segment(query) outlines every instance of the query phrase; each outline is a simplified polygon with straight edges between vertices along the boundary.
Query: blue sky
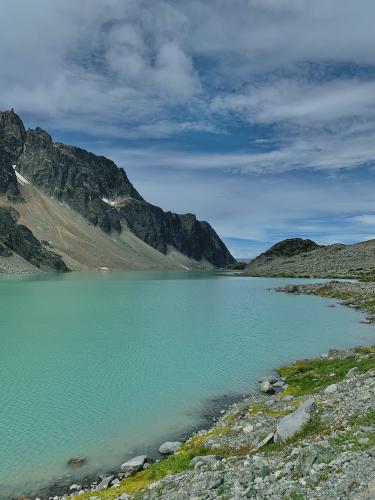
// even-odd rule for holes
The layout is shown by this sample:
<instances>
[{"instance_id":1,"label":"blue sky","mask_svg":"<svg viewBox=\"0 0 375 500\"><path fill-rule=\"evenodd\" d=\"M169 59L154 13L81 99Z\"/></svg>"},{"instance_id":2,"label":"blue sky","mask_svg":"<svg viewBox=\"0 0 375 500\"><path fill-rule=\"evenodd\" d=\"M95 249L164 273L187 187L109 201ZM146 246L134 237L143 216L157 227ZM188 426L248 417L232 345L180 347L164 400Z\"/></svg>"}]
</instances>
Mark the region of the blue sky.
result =
<instances>
[{"instance_id":1,"label":"blue sky","mask_svg":"<svg viewBox=\"0 0 375 500\"><path fill-rule=\"evenodd\" d=\"M282 238L298 236L311 238L323 244L335 242L354 242L375 237L374 171L375 151L375 3L368 0L231 0L53 0L1 0L2 28L0 50L0 109L14 107L30 128L38 125L48 130L55 139L77 145L108 156L125 169L136 187L147 200L167 210L196 213L198 217L209 221L237 257L252 257Z\"/></svg>"}]
</instances>

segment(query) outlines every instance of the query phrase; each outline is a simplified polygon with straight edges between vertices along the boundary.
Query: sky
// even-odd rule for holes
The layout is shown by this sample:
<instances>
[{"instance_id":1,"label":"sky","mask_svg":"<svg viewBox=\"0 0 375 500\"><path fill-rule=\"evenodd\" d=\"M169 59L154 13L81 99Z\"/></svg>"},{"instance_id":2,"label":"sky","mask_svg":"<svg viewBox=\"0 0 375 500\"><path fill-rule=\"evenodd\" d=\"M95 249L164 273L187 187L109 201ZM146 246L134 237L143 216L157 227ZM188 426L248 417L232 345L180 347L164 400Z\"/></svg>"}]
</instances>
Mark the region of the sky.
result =
<instances>
[{"instance_id":1,"label":"sky","mask_svg":"<svg viewBox=\"0 0 375 500\"><path fill-rule=\"evenodd\" d=\"M337 242L351 243L375 237L375 2L370 0L99 0L1 0L0 87L0 109L14 108L28 127L40 126L50 132L55 140L79 146L110 158L125 169L131 181L147 201L177 213L192 212L200 219L209 221L236 257L253 257L281 239L292 237L310 238L322 244Z\"/></svg>"}]
</instances>

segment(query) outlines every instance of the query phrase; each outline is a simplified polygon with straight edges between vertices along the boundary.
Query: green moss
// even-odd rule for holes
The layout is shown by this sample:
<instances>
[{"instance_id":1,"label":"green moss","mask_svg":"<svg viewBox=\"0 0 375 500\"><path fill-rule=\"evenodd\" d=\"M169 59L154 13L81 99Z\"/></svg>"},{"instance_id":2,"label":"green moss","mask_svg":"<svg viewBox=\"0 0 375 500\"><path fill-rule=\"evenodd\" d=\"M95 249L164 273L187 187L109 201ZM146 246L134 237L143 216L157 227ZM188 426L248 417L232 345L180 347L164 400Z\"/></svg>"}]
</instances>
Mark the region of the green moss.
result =
<instances>
[{"instance_id":1,"label":"green moss","mask_svg":"<svg viewBox=\"0 0 375 500\"><path fill-rule=\"evenodd\" d=\"M333 445L344 446L351 445L350 448L353 451L362 451L371 448L375 446L375 431L364 433L359 433L356 431L348 431L338 436L332 440ZM359 443L360 438L368 438L368 443Z\"/></svg>"},{"instance_id":2,"label":"green moss","mask_svg":"<svg viewBox=\"0 0 375 500\"><path fill-rule=\"evenodd\" d=\"M374 282L375 280L375 270L370 270L372 271L358 273L357 278L359 281L364 282Z\"/></svg>"},{"instance_id":3,"label":"green moss","mask_svg":"<svg viewBox=\"0 0 375 500\"><path fill-rule=\"evenodd\" d=\"M324 359L306 360L298 361L291 365L279 368L278 372L281 376L285 377L289 387L283 392L283 395L289 394L297 396L312 393L333 383L341 381L350 369L357 366L360 372L365 372L375 367L375 357L372 356L367 359L358 359L354 358L342 359ZM374 354L374 350L363 348L363 353Z\"/></svg>"},{"instance_id":4,"label":"green moss","mask_svg":"<svg viewBox=\"0 0 375 500\"><path fill-rule=\"evenodd\" d=\"M370 410L368 413L364 414L360 414L352 415L349 420L349 424L353 426L368 426L375 425L375 410Z\"/></svg>"},{"instance_id":5,"label":"green moss","mask_svg":"<svg viewBox=\"0 0 375 500\"><path fill-rule=\"evenodd\" d=\"M284 498L286 500L304 500L304 496L299 492L297 491L293 491L290 493L285 495Z\"/></svg>"},{"instance_id":6,"label":"green moss","mask_svg":"<svg viewBox=\"0 0 375 500\"><path fill-rule=\"evenodd\" d=\"M190 464L192 458L212 453L213 451L205 445L205 441L209 438L215 436L221 436L229 435L232 430L228 427L216 427L201 435L194 436L184 443L177 453L159 462L150 465L147 469L140 472L131 477L125 479L121 482L121 486L116 488L111 488L94 494L102 499L111 500L124 493L135 494L145 488L150 484L163 478L168 475L183 472L192 468ZM223 456L231 456L239 453L239 455L248 453L249 449L243 450L235 450L228 448L215 449L214 453ZM93 495L92 491L76 497L71 497L83 500L87 500Z\"/></svg>"},{"instance_id":7,"label":"green moss","mask_svg":"<svg viewBox=\"0 0 375 500\"><path fill-rule=\"evenodd\" d=\"M195 448L194 450L186 451L181 451L170 457L157 463L152 464L146 469L138 473L131 477L125 479L121 482L121 486L116 488L110 488L104 491L96 493L94 495L104 499L111 500L124 493L135 493L140 490L143 489L153 482L161 479L170 474L179 473L191 469L190 461L196 456L207 454L206 448ZM85 500L92 496L93 496L93 492L89 492L73 498Z\"/></svg>"}]
</instances>

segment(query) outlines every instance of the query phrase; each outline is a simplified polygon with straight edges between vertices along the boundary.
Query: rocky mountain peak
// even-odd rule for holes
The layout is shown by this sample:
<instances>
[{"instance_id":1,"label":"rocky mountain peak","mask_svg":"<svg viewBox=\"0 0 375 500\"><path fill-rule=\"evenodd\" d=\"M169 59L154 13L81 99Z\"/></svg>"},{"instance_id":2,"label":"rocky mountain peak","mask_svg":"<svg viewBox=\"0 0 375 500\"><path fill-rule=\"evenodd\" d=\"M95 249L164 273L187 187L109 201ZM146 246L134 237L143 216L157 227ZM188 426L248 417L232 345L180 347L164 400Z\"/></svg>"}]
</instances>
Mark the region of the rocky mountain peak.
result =
<instances>
[{"instance_id":1,"label":"rocky mountain peak","mask_svg":"<svg viewBox=\"0 0 375 500\"><path fill-rule=\"evenodd\" d=\"M287 257L310 251L314 249L319 247L319 245L313 241L309 239L295 238L291 238L280 241L267 250L263 255L270 256L280 256Z\"/></svg>"},{"instance_id":2,"label":"rocky mountain peak","mask_svg":"<svg viewBox=\"0 0 375 500\"><path fill-rule=\"evenodd\" d=\"M91 224L100 228L106 233L120 233L124 230L129 230L146 243L165 255L174 249L186 256L204 264L210 263L215 266L223 266L235 262L225 245L207 222L201 222L191 213L181 215L170 212L165 212L160 208L146 202L130 182L124 170L105 157L96 155L81 148L54 142L50 135L39 127L25 131L21 119L12 111L0 112L0 194L7 194L8 198L20 196L17 175L22 178L44 193L66 205L81 215ZM16 166L17 174L13 169L12 165Z\"/></svg>"}]
</instances>

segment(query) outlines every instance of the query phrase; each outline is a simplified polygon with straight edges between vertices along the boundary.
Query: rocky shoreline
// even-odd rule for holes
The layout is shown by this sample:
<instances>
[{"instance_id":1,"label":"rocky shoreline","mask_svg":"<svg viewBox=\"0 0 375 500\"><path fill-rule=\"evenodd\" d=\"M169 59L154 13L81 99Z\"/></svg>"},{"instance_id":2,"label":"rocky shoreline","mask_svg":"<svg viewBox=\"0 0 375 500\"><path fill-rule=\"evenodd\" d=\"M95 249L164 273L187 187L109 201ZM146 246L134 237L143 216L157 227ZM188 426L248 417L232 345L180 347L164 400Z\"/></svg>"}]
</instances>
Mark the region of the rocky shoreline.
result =
<instances>
[{"instance_id":1,"label":"rocky shoreline","mask_svg":"<svg viewBox=\"0 0 375 500\"><path fill-rule=\"evenodd\" d=\"M88 488L74 483L65 494L56 493L46 496L54 500L73 498L96 500L103 499L205 499L221 498L290 499L325 499L348 498L369 500L375 496L375 347L359 347L345 350L332 350L315 360L303 360L279 369L276 376L260 380L260 394L248 396L230 405L209 429L196 432L184 442L166 444L167 458L150 464L146 456L139 456L121 465L116 473L107 475L92 482ZM331 282L321 285L293 285L278 290L290 293L308 293L341 299L345 305L364 309L370 312L375 295L375 284Z\"/></svg>"}]
</instances>

